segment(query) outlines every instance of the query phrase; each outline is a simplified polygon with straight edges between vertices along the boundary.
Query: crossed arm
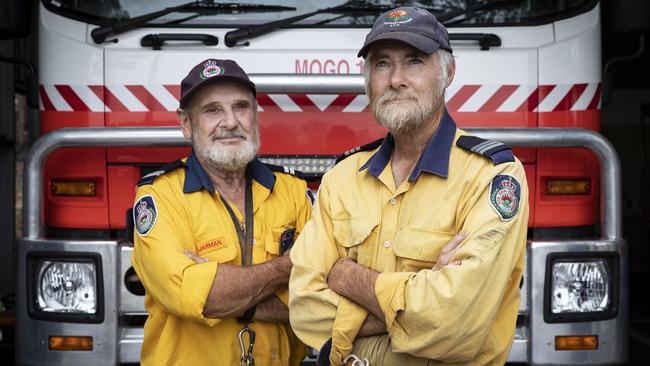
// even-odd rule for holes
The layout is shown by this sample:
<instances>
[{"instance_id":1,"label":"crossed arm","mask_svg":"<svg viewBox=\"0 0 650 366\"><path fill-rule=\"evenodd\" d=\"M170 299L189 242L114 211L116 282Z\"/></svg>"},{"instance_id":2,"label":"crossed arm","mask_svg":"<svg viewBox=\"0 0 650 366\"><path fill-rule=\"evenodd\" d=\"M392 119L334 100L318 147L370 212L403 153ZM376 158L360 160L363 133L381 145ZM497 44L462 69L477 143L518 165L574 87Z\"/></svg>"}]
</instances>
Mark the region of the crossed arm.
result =
<instances>
[{"instance_id":1,"label":"crossed arm","mask_svg":"<svg viewBox=\"0 0 650 366\"><path fill-rule=\"evenodd\" d=\"M369 313L358 335L362 337L382 334L386 333L385 317L381 310L375 294L375 284L380 273L360 265L350 258L342 258L333 266L329 273L327 280L329 288L338 294L351 300L366 309ZM437 271L448 264L453 265L461 265L460 261L449 262L457 252L459 244L467 237L468 233L463 231L454 236L450 242L443 248L439 257L432 269L433 271ZM349 278L354 278L354 281L350 281Z\"/></svg>"},{"instance_id":2,"label":"crossed arm","mask_svg":"<svg viewBox=\"0 0 650 366\"><path fill-rule=\"evenodd\" d=\"M282 288L286 287L291 269L291 259L285 255L264 263L248 267L244 267L228 264L219 264L213 283L202 312L206 318L220 318L241 316L249 307L256 306L254 320L273 322L289 322L288 307L274 294ZM209 261L189 251L183 253L197 263L203 263Z\"/></svg>"}]
</instances>

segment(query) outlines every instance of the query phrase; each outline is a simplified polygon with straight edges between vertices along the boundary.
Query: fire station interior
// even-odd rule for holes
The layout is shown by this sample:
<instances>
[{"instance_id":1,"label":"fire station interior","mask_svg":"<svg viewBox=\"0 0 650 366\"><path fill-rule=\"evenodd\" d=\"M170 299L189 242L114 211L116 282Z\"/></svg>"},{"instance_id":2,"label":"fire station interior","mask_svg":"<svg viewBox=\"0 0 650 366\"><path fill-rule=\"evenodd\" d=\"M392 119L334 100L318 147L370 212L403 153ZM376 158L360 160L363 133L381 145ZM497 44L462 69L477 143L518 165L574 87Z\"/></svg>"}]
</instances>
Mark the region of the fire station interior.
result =
<instances>
[{"instance_id":1,"label":"fire station interior","mask_svg":"<svg viewBox=\"0 0 650 366\"><path fill-rule=\"evenodd\" d=\"M629 293L630 305L629 328L629 365L645 365L650 357L650 295L647 290L650 272L650 66L650 3L644 0L601 1L602 31L602 118L601 133L614 145L619 157L622 170L624 237L629 245ZM30 145L38 138L39 120L36 70L38 66L36 20L38 1L3 1L0 5L0 297L0 364L13 364L15 339L14 332L16 326L14 313L16 268L14 261L16 241L22 234L22 164ZM4 8L23 15L23 17L8 19Z\"/></svg>"}]
</instances>

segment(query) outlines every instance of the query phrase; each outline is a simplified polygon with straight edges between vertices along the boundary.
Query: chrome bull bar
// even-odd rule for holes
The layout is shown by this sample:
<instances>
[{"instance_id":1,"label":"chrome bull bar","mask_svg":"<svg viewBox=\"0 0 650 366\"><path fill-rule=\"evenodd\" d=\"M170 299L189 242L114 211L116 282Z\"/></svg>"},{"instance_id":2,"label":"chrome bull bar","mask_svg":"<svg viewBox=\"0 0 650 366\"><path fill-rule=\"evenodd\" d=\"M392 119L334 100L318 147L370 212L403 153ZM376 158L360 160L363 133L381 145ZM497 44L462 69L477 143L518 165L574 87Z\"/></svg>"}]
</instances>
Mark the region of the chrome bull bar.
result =
<instances>
[{"instance_id":1,"label":"chrome bull bar","mask_svg":"<svg viewBox=\"0 0 650 366\"><path fill-rule=\"evenodd\" d=\"M43 234L42 202L43 182L43 164L46 157L53 151L62 147L169 146L188 145L188 141L184 139L179 128L171 127L149 128L94 128L62 129L51 132L40 138L30 149L26 158L24 182L24 236L29 239L41 238ZM524 129L505 128L501 129L467 129L472 133L484 138L498 140L514 147L580 147L590 149L598 159L601 171L601 232L603 239L612 240L622 239L621 182L620 162L613 147L601 134L585 129L566 129L558 128Z\"/></svg>"}]
</instances>

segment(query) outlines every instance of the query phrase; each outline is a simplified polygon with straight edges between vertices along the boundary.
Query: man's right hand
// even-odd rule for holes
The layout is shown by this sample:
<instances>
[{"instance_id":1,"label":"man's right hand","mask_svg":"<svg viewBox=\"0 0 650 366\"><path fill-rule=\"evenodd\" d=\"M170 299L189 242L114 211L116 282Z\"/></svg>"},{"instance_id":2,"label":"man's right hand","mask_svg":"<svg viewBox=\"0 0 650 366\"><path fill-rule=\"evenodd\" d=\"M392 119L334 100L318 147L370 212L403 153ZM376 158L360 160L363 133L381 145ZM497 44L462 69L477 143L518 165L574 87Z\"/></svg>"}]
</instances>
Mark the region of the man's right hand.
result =
<instances>
[{"instance_id":1,"label":"man's right hand","mask_svg":"<svg viewBox=\"0 0 650 366\"><path fill-rule=\"evenodd\" d=\"M456 261L449 263L459 249L459 246L469 234L465 231L461 231L460 233L456 234L442 250L436 262L432 268L433 271L438 271L443 267L449 264L454 265L461 265L463 261Z\"/></svg>"}]
</instances>

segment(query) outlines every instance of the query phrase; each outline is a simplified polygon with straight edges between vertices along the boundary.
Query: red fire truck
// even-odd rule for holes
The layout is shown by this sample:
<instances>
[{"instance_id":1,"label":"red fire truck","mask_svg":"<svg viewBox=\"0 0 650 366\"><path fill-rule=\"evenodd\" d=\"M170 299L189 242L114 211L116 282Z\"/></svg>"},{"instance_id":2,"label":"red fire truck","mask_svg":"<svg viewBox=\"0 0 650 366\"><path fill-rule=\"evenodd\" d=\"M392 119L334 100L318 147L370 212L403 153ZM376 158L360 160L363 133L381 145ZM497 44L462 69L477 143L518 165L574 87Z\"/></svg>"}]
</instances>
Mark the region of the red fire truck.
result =
<instances>
[{"instance_id":1,"label":"red fire truck","mask_svg":"<svg viewBox=\"0 0 650 366\"><path fill-rule=\"evenodd\" d=\"M127 218L139 178L190 152L176 127L180 80L193 65L208 57L235 59L257 83L263 160L306 172L313 189L339 153L383 136L386 132L374 123L363 88L363 61L355 56L377 15L404 2L387 0L365 1L253 0L229 2L197 1L41 0L38 19L40 122L42 137L32 146L25 165L24 237L17 244L16 361L21 365L138 363L145 316L143 289L129 262L132 249ZM462 128L475 129L476 134L510 143L525 167L531 194L527 258L516 337L509 361L536 364L624 363L627 356L627 248L621 236L620 171L616 152L599 134L601 89L600 4L593 0L433 0L411 2L432 12L448 27L457 66L455 81L446 91L447 109Z\"/></svg>"}]
</instances>

